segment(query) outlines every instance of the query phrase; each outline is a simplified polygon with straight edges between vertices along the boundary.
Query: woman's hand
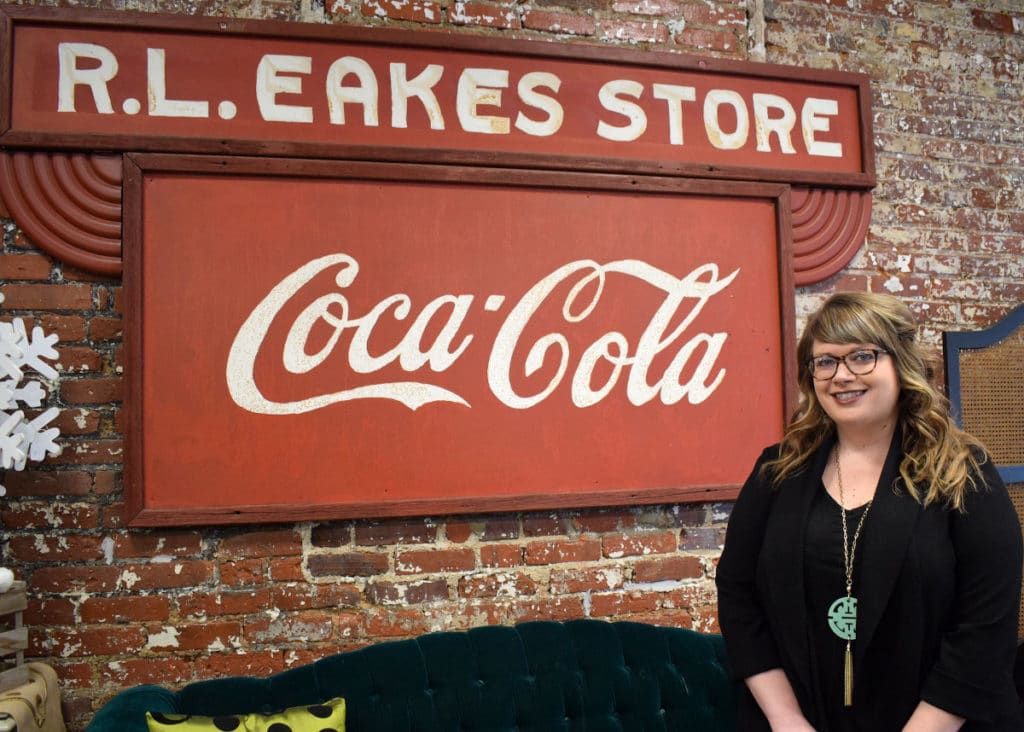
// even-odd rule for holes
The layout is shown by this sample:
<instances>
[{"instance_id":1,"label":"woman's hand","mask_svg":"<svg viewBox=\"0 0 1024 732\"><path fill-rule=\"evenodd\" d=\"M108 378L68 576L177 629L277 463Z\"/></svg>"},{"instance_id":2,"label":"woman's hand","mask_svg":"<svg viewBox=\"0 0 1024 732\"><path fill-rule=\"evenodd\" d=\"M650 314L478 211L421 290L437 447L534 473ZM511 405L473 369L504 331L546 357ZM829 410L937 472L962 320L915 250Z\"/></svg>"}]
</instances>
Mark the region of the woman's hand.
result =
<instances>
[{"instance_id":1,"label":"woman's hand","mask_svg":"<svg viewBox=\"0 0 1024 732\"><path fill-rule=\"evenodd\" d=\"M788 679L782 669L773 669L744 679L759 706L766 717L773 732L816 732L803 715Z\"/></svg>"},{"instance_id":2,"label":"woman's hand","mask_svg":"<svg viewBox=\"0 0 1024 732\"><path fill-rule=\"evenodd\" d=\"M911 717L903 728L903 732L956 732L965 723L965 719L954 715L921 700Z\"/></svg>"}]
</instances>

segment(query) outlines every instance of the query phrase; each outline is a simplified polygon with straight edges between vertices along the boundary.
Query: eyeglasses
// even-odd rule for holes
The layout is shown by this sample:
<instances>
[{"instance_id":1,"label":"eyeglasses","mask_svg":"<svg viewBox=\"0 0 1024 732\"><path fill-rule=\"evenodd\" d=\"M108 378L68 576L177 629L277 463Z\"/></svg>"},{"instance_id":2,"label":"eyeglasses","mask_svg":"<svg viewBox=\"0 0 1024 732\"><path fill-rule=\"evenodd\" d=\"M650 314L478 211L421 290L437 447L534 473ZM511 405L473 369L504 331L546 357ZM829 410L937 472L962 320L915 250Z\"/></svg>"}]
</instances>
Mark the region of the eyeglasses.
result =
<instances>
[{"instance_id":1,"label":"eyeglasses","mask_svg":"<svg viewBox=\"0 0 1024 732\"><path fill-rule=\"evenodd\" d=\"M808 367L813 379L821 381L832 379L837 373L840 362L844 363L849 371L855 375L865 375L870 373L876 368L878 355L888 353L882 349L861 349L839 357L831 355L823 355L809 360Z\"/></svg>"}]
</instances>

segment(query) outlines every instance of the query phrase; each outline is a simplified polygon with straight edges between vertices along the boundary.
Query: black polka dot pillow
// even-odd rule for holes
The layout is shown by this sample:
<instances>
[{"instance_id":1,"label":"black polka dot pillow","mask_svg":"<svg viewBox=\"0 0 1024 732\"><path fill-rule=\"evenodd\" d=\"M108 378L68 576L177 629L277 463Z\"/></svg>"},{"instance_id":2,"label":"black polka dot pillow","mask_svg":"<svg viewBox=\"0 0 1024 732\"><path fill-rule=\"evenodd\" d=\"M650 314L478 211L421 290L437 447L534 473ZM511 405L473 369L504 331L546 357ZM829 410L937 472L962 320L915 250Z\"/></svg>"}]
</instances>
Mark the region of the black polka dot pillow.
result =
<instances>
[{"instance_id":1,"label":"black polka dot pillow","mask_svg":"<svg viewBox=\"0 0 1024 732\"><path fill-rule=\"evenodd\" d=\"M346 707L344 698L336 698L321 704L296 707L272 714L257 713L236 715L208 716L147 712L146 718L149 732L344 732Z\"/></svg>"}]
</instances>

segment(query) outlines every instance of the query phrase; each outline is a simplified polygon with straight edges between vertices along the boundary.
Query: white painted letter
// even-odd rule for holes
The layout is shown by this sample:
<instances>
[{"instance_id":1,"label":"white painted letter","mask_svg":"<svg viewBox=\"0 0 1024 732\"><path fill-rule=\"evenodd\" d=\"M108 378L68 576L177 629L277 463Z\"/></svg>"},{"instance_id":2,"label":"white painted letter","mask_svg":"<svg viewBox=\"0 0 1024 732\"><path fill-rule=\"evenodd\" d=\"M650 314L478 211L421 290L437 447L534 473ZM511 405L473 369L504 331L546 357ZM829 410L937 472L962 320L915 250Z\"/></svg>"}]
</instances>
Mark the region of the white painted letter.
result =
<instances>
[{"instance_id":1,"label":"white painted letter","mask_svg":"<svg viewBox=\"0 0 1024 732\"><path fill-rule=\"evenodd\" d=\"M406 63L391 63L390 68L392 105L391 124L394 128L407 128L408 98L415 96L423 104L430 122L431 129L440 130L445 129L445 123L439 103L432 90L442 77L444 67L436 64L430 64L412 80L407 79Z\"/></svg>"},{"instance_id":2,"label":"white painted letter","mask_svg":"<svg viewBox=\"0 0 1024 732\"><path fill-rule=\"evenodd\" d=\"M58 47L59 65L58 94L58 112L75 112L75 87L80 84L89 85L98 112L102 114L114 114L107 84L118 73L118 62L113 53L106 48L95 44L79 43L60 43ZM88 58L99 62L99 67L88 69L77 69L77 59L82 57Z\"/></svg>"},{"instance_id":3,"label":"white painted letter","mask_svg":"<svg viewBox=\"0 0 1024 732\"><path fill-rule=\"evenodd\" d=\"M171 100L166 97L166 54L164 49L147 48L147 73L149 108L149 115L163 117L205 118L209 116L209 105L208 101L190 100Z\"/></svg>"},{"instance_id":4,"label":"white painted letter","mask_svg":"<svg viewBox=\"0 0 1024 732\"><path fill-rule=\"evenodd\" d=\"M564 118L564 111L560 103L554 98L535 92L536 87L546 87L557 93L560 88L561 82L560 78L553 74L544 72L532 72L524 75L518 83L518 93L521 100L527 105L545 111L548 115L547 120L538 122L527 117L520 112L517 116L515 126L527 134L538 136L549 136L555 134L563 124Z\"/></svg>"},{"instance_id":5,"label":"white painted letter","mask_svg":"<svg viewBox=\"0 0 1024 732\"><path fill-rule=\"evenodd\" d=\"M815 132L826 132L830 130L830 121L827 116L834 116L838 114L838 101L831 99L808 98L804 104L801 117L804 141L810 155L833 157L843 157L843 148L841 143L831 142L823 142L815 140Z\"/></svg>"},{"instance_id":6,"label":"white painted letter","mask_svg":"<svg viewBox=\"0 0 1024 732\"><path fill-rule=\"evenodd\" d=\"M312 57L268 54L261 58L257 68L256 95L262 118L268 121L313 123L313 107L280 104L276 102L276 94L302 94L302 79L296 76L278 76L282 72L296 74L310 74L312 67Z\"/></svg>"},{"instance_id":7,"label":"white painted letter","mask_svg":"<svg viewBox=\"0 0 1024 732\"><path fill-rule=\"evenodd\" d=\"M796 122L796 112L788 100L781 96L770 94L755 93L752 98L753 104L757 145L757 150L761 152L771 152L770 136L773 132L778 136L780 152L787 154L796 154L791 138L792 130ZM783 116L776 118L770 118L769 113L770 109L780 110Z\"/></svg>"},{"instance_id":8,"label":"white painted letter","mask_svg":"<svg viewBox=\"0 0 1024 732\"><path fill-rule=\"evenodd\" d=\"M620 94L638 99L643 94L643 85L638 82L627 80L612 80L603 85L599 92L599 99L603 107L608 110L623 115L629 119L630 123L623 127L615 127L601 120L598 124L597 132L600 137L615 141L632 141L638 139L647 129L647 119L644 110L638 105L620 98Z\"/></svg>"},{"instance_id":9,"label":"white painted letter","mask_svg":"<svg viewBox=\"0 0 1024 732\"><path fill-rule=\"evenodd\" d=\"M364 60L349 56L336 60L329 69L326 81L326 90L331 124L346 124L344 104L349 103L363 104L363 124L368 127L378 127L378 85L372 69ZM355 74L361 83L354 87L346 87L341 84L349 74Z\"/></svg>"},{"instance_id":10,"label":"white painted letter","mask_svg":"<svg viewBox=\"0 0 1024 732\"><path fill-rule=\"evenodd\" d=\"M476 107L482 105L500 107L502 102L501 89L508 87L508 70L468 68L463 71L459 79L456 105L459 119L463 129L468 132L474 132L488 134L508 134L510 130L510 121L508 117L488 116L477 115Z\"/></svg>"},{"instance_id":11,"label":"white painted letter","mask_svg":"<svg viewBox=\"0 0 1024 732\"><path fill-rule=\"evenodd\" d=\"M708 92L704 104L704 119L705 127L709 140L714 147L725 150L738 149L745 144L749 135L749 115L742 96L733 90L715 89ZM719 121L718 109L723 103L734 108L736 116L736 129L731 133L725 133L721 128Z\"/></svg>"},{"instance_id":12,"label":"white painted letter","mask_svg":"<svg viewBox=\"0 0 1024 732\"><path fill-rule=\"evenodd\" d=\"M670 137L670 145L684 145L682 101L696 101L696 91L694 87L656 83L652 86L653 98L664 100L668 102Z\"/></svg>"}]
</instances>

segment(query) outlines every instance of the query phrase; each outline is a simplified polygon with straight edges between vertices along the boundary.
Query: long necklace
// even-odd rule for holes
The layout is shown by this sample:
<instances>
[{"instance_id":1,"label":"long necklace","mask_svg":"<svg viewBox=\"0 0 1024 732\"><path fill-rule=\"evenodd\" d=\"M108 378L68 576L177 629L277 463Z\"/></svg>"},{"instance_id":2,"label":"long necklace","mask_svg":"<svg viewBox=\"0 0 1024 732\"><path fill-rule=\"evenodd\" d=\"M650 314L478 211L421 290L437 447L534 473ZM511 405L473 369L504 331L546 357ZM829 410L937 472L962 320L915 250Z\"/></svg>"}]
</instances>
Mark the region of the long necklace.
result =
<instances>
[{"instance_id":1,"label":"long necklace","mask_svg":"<svg viewBox=\"0 0 1024 732\"><path fill-rule=\"evenodd\" d=\"M844 705L848 707L852 706L853 694L853 670L851 644L856 638L857 606L857 598L852 595L854 559L858 540L866 517L874 500L868 502L854 533L852 545L849 543L843 483L841 473L837 444L833 454L835 463L841 511L846 589L846 594L836 599L831 605L828 611L828 624L833 633L841 639L846 641L844 665Z\"/></svg>"}]
</instances>

